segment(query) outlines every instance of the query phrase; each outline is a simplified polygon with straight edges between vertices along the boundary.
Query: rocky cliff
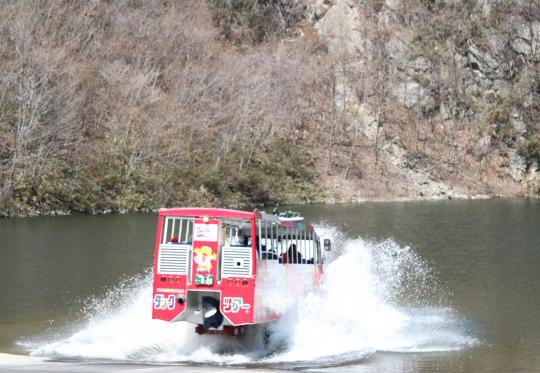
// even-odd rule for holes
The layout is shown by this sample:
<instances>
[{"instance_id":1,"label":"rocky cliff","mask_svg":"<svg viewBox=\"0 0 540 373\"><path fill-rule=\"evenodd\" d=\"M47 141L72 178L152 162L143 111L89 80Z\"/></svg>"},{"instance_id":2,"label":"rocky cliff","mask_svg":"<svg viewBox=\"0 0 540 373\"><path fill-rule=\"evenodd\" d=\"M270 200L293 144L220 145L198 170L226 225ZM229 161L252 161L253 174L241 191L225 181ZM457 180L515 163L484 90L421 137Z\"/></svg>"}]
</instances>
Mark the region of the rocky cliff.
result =
<instances>
[{"instance_id":1,"label":"rocky cliff","mask_svg":"<svg viewBox=\"0 0 540 373\"><path fill-rule=\"evenodd\" d=\"M307 16L317 35L335 62L334 69L335 82L333 124L330 136L325 179L326 196L340 200L379 198L463 198L538 195L539 185L540 7L539 2L473 1L367 1L338 0L309 2Z\"/></svg>"}]
</instances>

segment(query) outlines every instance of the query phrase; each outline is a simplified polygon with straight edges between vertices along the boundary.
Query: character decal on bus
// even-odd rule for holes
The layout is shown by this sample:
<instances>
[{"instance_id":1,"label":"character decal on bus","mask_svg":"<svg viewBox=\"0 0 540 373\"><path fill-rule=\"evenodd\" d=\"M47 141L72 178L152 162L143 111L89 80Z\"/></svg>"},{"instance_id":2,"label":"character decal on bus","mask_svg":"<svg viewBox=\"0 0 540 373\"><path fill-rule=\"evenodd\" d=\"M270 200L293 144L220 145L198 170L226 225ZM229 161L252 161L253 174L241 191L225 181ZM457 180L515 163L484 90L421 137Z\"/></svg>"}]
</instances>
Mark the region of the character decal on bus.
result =
<instances>
[{"instance_id":1,"label":"character decal on bus","mask_svg":"<svg viewBox=\"0 0 540 373\"><path fill-rule=\"evenodd\" d=\"M217 259L217 255L213 251L211 247L207 246L201 246L193 250L194 256L194 261L197 265L195 282L199 285L213 285L213 280L212 271L213 265L212 263Z\"/></svg>"},{"instance_id":2,"label":"character decal on bus","mask_svg":"<svg viewBox=\"0 0 540 373\"><path fill-rule=\"evenodd\" d=\"M194 261L198 264L197 271L198 273L203 272L211 272L212 268L212 261L217 259L217 256L210 247L206 246L201 246L203 247L193 249L194 254L195 253Z\"/></svg>"}]
</instances>

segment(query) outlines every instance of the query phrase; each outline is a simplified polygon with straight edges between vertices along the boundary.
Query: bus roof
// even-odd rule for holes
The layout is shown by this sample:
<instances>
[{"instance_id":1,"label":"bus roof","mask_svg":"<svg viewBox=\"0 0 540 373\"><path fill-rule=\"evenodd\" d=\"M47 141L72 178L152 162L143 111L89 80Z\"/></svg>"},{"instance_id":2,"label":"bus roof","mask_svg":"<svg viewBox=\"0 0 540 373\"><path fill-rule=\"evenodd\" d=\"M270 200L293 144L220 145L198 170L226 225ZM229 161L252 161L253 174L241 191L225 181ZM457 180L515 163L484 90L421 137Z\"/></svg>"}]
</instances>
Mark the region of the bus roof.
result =
<instances>
[{"instance_id":1,"label":"bus roof","mask_svg":"<svg viewBox=\"0 0 540 373\"><path fill-rule=\"evenodd\" d=\"M159 210L159 215L174 216L202 217L206 216L210 218L212 217L219 218L236 218L251 219L254 217L254 213L252 212L237 210L228 209L212 208L163 208Z\"/></svg>"},{"instance_id":2,"label":"bus roof","mask_svg":"<svg viewBox=\"0 0 540 373\"><path fill-rule=\"evenodd\" d=\"M255 210L253 212L238 210L215 208L163 208L159 210L159 216L196 217L223 218L251 219L255 218L274 223L283 227L294 229L305 229L309 231L313 231L313 226L310 224L305 224L301 222L285 221L280 220L278 216L272 214L268 214L263 211Z\"/></svg>"}]
</instances>

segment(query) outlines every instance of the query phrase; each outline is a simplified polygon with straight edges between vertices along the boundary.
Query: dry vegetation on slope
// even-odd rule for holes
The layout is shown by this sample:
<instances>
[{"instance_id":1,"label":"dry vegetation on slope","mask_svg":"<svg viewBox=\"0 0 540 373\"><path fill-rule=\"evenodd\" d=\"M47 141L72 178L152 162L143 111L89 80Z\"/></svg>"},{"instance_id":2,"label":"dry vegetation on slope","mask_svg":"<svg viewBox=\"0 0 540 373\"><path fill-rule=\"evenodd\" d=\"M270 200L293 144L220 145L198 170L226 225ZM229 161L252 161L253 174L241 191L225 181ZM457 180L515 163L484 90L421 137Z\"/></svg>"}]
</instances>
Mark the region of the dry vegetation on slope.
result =
<instances>
[{"instance_id":1,"label":"dry vegetation on slope","mask_svg":"<svg viewBox=\"0 0 540 373\"><path fill-rule=\"evenodd\" d=\"M4 213L148 208L164 205L218 205L382 198L437 198L538 193L540 67L540 10L536 1L522 1L512 6L504 0L487 3L480 1L391 1L209 0L205 2L179 1L27 1L0 2L0 199L0 210Z\"/></svg>"},{"instance_id":2,"label":"dry vegetation on slope","mask_svg":"<svg viewBox=\"0 0 540 373\"><path fill-rule=\"evenodd\" d=\"M4 210L52 210L131 209L176 204L238 204L250 201L307 200L317 197L312 155L297 148L291 131L317 122L322 101L329 100L324 85L325 68L320 59L313 59L312 44L296 41L234 46L221 39L207 6L194 2L121 1L117 2L55 2L15 1L3 4L0 10L3 21L0 35L2 55L0 88L1 176L0 201Z\"/></svg>"}]
</instances>

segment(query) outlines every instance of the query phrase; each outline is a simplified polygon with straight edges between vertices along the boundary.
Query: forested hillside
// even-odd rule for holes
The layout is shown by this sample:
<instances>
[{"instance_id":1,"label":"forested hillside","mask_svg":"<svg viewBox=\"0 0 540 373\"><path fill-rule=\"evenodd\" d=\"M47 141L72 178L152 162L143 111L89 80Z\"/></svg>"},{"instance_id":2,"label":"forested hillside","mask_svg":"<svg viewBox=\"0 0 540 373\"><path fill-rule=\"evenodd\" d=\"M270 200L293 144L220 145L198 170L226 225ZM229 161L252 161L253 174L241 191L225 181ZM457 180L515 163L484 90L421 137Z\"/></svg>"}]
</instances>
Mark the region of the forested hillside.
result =
<instances>
[{"instance_id":1,"label":"forested hillside","mask_svg":"<svg viewBox=\"0 0 540 373\"><path fill-rule=\"evenodd\" d=\"M176 205L234 206L252 204L381 199L454 198L497 196L537 196L540 192L540 2L536 0L508 1L350 0L62 1L5 1L0 1L0 213L5 215L70 211L134 210Z\"/></svg>"}]
</instances>

